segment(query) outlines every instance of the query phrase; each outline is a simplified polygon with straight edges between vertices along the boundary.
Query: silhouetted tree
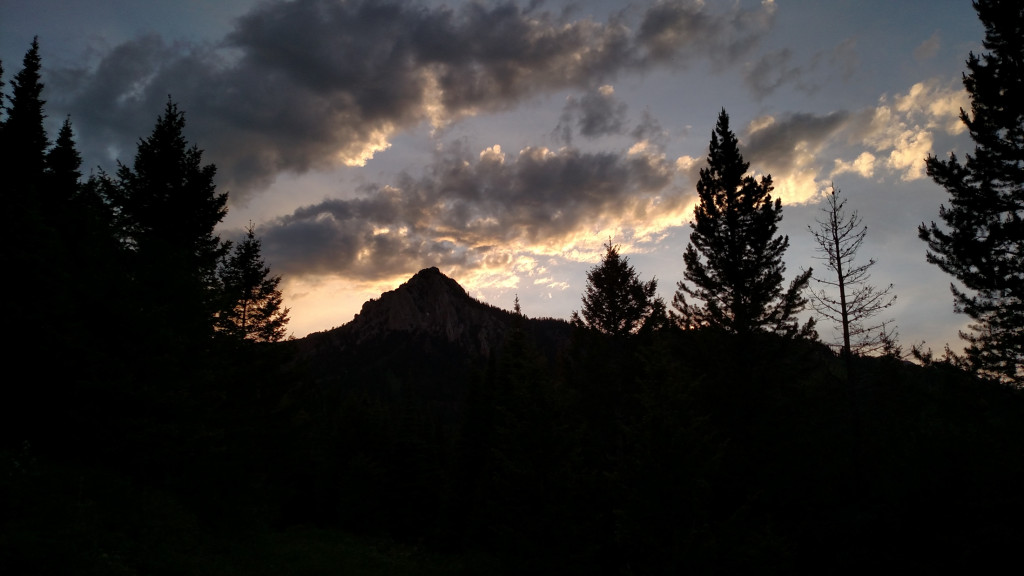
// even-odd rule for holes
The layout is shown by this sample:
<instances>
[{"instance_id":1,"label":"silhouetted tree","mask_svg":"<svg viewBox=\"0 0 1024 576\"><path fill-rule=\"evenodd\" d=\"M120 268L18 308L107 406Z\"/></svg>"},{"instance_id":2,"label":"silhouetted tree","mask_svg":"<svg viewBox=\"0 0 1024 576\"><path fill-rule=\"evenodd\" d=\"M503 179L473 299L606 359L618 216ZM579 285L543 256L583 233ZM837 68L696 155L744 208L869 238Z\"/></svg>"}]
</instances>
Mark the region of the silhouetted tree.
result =
<instances>
[{"instance_id":1,"label":"silhouetted tree","mask_svg":"<svg viewBox=\"0 0 1024 576\"><path fill-rule=\"evenodd\" d=\"M728 116L723 108L711 138L707 167L701 169L697 189L700 201L695 210L693 228L684 256L686 271L673 300L677 322L684 328L711 326L740 334L764 329L791 335L809 336L813 334L813 319L801 327L795 317L808 303L801 293L810 281L811 269L798 275L784 293L782 285L785 268L782 258L788 246L788 236L777 236L778 224L782 217L781 201L771 199L772 181L769 175L758 180L747 174L749 165L740 154L736 137L729 127ZM687 302L686 295L699 300L703 305Z\"/></svg>"},{"instance_id":2,"label":"silhouetted tree","mask_svg":"<svg viewBox=\"0 0 1024 576\"><path fill-rule=\"evenodd\" d=\"M623 336L636 333L643 329L657 328L665 321L665 303L656 294L656 278L644 283L640 281L633 267L629 265L628 258L620 256L617 245L606 243L606 253L601 263L586 273L588 280L581 312L572 312L572 323L615 336Z\"/></svg>"},{"instance_id":3,"label":"silhouetted tree","mask_svg":"<svg viewBox=\"0 0 1024 576\"><path fill-rule=\"evenodd\" d=\"M967 341L966 360L976 371L1024 386L1024 35L1024 4L1010 0L978 0L973 4L985 28L984 55L970 54L966 63L968 70L962 81L971 98L971 113L961 110L961 118L975 143L974 154L968 154L962 164L954 153L945 161L931 155L927 159L927 173L950 193L950 206L941 206L939 214L946 227L941 228L933 222L919 227L919 236L928 243L927 260L956 278L964 288L951 285L955 310L972 318L971 333L961 332L961 337Z\"/></svg>"},{"instance_id":4,"label":"silhouetted tree","mask_svg":"<svg viewBox=\"0 0 1024 576\"><path fill-rule=\"evenodd\" d=\"M279 287L281 276L272 276L261 255L261 241L256 237L253 225L250 221L244 240L234 246L218 271L225 304L217 317L216 327L219 332L235 339L257 342L275 342L284 338L289 309L283 306L282 294Z\"/></svg>"},{"instance_id":5,"label":"silhouetted tree","mask_svg":"<svg viewBox=\"0 0 1024 576\"><path fill-rule=\"evenodd\" d=\"M46 183L44 193L52 204L60 203L65 204L76 194L82 174L80 168L83 160L75 145L70 118L66 118L59 132L53 147L46 153Z\"/></svg>"},{"instance_id":6,"label":"silhouetted tree","mask_svg":"<svg viewBox=\"0 0 1024 576\"><path fill-rule=\"evenodd\" d=\"M6 99L6 95L4 91L4 87L6 83L3 78L4 69L3 68L2 61L0 61L0 141L2 141L5 121L5 116L4 109L5 111L4 100Z\"/></svg>"},{"instance_id":7,"label":"silhouetted tree","mask_svg":"<svg viewBox=\"0 0 1024 576\"><path fill-rule=\"evenodd\" d=\"M107 181L107 193L114 210L121 241L128 253L134 280L141 332L157 338L159 346L195 346L213 335L214 318L219 304L217 266L227 249L213 230L226 214L227 193L217 193L214 181L215 165L202 163L202 151L194 145L189 146L183 134L185 114L169 99L150 136L141 140L132 166L120 164L115 181Z\"/></svg>"},{"instance_id":8,"label":"silhouetted tree","mask_svg":"<svg viewBox=\"0 0 1024 576\"><path fill-rule=\"evenodd\" d=\"M35 188L44 169L46 152L49 143L43 123L45 102L42 98L41 63L38 38L35 38L23 59L23 67L11 81L12 90L3 129L3 157L7 166L5 177L8 183L4 188L8 190L8 194L28 194L26 187Z\"/></svg>"},{"instance_id":9,"label":"silhouetted tree","mask_svg":"<svg viewBox=\"0 0 1024 576\"><path fill-rule=\"evenodd\" d=\"M842 329L842 354L847 360L852 353L869 354L894 345L895 332L890 320L872 324L869 320L893 304L896 298L891 292L893 285L880 289L868 283L870 276L868 270L876 263L873 258L864 263L857 263L855 259L866 235L867 227L861 227L861 219L856 210L848 214L845 210L846 199L839 197L840 192L834 185L826 197L826 205L822 210L825 220L817 220L818 228L808 227L818 245L819 258L831 272L830 278L814 278L815 281L838 291L838 298L826 289L811 290L811 302L816 311L837 324Z\"/></svg>"}]
</instances>

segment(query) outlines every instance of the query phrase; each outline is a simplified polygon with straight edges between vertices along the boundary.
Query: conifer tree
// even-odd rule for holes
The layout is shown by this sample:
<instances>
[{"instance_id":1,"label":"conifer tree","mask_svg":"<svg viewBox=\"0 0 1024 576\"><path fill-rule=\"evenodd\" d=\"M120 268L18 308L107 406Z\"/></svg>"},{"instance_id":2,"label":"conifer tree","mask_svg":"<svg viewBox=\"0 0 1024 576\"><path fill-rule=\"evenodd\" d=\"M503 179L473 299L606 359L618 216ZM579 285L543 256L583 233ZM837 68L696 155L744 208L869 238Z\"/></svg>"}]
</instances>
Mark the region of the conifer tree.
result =
<instances>
[{"instance_id":1,"label":"conifer tree","mask_svg":"<svg viewBox=\"0 0 1024 576\"><path fill-rule=\"evenodd\" d=\"M226 214L227 193L217 193L214 181L216 166L202 163L202 151L194 145L189 146L183 134L185 123L184 113L169 99L150 136L140 141L132 166L120 164L114 181L107 181L106 194L114 210L121 241L129 255L142 331L163 341L158 345L193 346L212 335L214 319L218 306L217 266L227 249L213 230Z\"/></svg>"},{"instance_id":2,"label":"conifer tree","mask_svg":"<svg viewBox=\"0 0 1024 576\"><path fill-rule=\"evenodd\" d=\"M979 56L971 53L966 62L968 72L962 79L971 99L971 112L961 110L960 116L976 146L973 154L966 154L963 162L953 153L946 161L930 155L926 161L928 175L950 193L950 205L939 207L943 228L933 222L919 226L919 235L928 245L927 260L958 280L961 286L951 284L955 310L972 318L971 333L960 332L966 343L966 362L976 371L1020 386L1024 385L1024 32L1024 4L1014 0L978 0L973 4L985 28L984 53Z\"/></svg>"},{"instance_id":3,"label":"conifer tree","mask_svg":"<svg viewBox=\"0 0 1024 576\"><path fill-rule=\"evenodd\" d=\"M219 270L219 276L225 304L217 317L217 328L219 332L237 340L260 342L275 342L284 338L289 309L282 306L283 298L279 287L281 276L272 276L261 255L261 241L256 237L254 227L250 221L244 240L235 245Z\"/></svg>"},{"instance_id":4,"label":"conifer tree","mask_svg":"<svg viewBox=\"0 0 1024 576\"><path fill-rule=\"evenodd\" d=\"M0 142L2 142L4 125L5 124L4 101L6 99L6 95L4 91L5 82L3 76L4 69L3 68L2 61L0 61Z\"/></svg>"},{"instance_id":5,"label":"conifer tree","mask_svg":"<svg viewBox=\"0 0 1024 576\"><path fill-rule=\"evenodd\" d=\"M684 254L685 272L673 299L676 320L683 328L715 327L739 334L768 330L790 335L810 336L814 334L813 319L801 327L794 316L808 304L802 293L809 283L811 269L797 276L785 292L782 286L785 267L782 259L788 244L788 236L777 235L778 224L782 217L781 200L771 198L772 182L770 175L758 180L747 174L749 165L740 154L736 137L729 127L729 117L723 108L711 137L707 168L701 169L697 188L699 202L695 210L690 241ZM703 303L687 301L687 295Z\"/></svg>"},{"instance_id":6,"label":"conifer tree","mask_svg":"<svg viewBox=\"0 0 1024 576\"><path fill-rule=\"evenodd\" d=\"M23 59L23 67L11 81L12 90L3 129L2 149L6 170L5 179L14 186L5 186L10 194L28 194L37 187L45 166L45 156L49 143L43 123L45 102L42 98L41 63L38 38L35 38Z\"/></svg>"},{"instance_id":7,"label":"conifer tree","mask_svg":"<svg viewBox=\"0 0 1024 576\"><path fill-rule=\"evenodd\" d=\"M586 273L588 279L581 312L572 312L572 323L614 336L623 336L636 333L643 329L655 329L663 323L666 315L664 302L656 294L657 283L655 278L645 283L640 281L633 267L629 265L628 258L620 256L617 246L609 242L605 245L606 253L601 263Z\"/></svg>"},{"instance_id":8,"label":"conifer tree","mask_svg":"<svg viewBox=\"0 0 1024 576\"><path fill-rule=\"evenodd\" d=\"M56 248L46 212L41 199L44 184L47 149L49 142L44 126L45 102L42 98L41 61L37 37L23 57L23 66L10 83L11 93L7 100L6 115L0 135L0 156L5 180L0 187L0 200L9 219L0 230L0 268L38 281L43 288L15 298L5 294L7 301L20 301L21 305L16 307L12 321L15 325L27 326L30 331L41 330L46 320L32 317L38 313L48 313L46 292L55 288L47 285L53 276L53 264L51 260Z\"/></svg>"},{"instance_id":9,"label":"conifer tree","mask_svg":"<svg viewBox=\"0 0 1024 576\"><path fill-rule=\"evenodd\" d=\"M75 195L82 175L81 170L82 158L75 145L73 135L70 118L66 118L59 132L53 147L48 151L46 157L46 184L44 193L51 201L60 202L67 202Z\"/></svg>"}]
</instances>

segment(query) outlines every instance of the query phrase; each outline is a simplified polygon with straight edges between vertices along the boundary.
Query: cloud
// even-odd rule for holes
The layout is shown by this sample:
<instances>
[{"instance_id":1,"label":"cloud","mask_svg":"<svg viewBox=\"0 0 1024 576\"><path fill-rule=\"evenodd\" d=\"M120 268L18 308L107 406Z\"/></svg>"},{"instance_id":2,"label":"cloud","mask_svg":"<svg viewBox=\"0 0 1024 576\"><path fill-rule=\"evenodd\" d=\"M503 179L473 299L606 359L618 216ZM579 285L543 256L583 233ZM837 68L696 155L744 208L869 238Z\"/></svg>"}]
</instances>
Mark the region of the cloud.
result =
<instances>
[{"instance_id":1,"label":"cloud","mask_svg":"<svg viewBox=\"0 0 1024 576\"><path fill-rule=\"evenodd\" d=\"M853 112L838 111L822 115L805 113L760 117L750 123L741 142L741 151L755 173L772 175L777 195L789 204L813 201L832 179L843 174L855 174L867 178L891 175L903 181L917 180L926 177L924 159L936 151L936 137L959 135L965 129L959 118L960 106L966 106L967 95L959 86L934 79L913 84L906 93L880 97L878 106Z\"/></svg>"},{"instance_id":2,"label":"cloud","mask_svg":"<svg viewBox=\"0 0 1024 576\"><path fill-rule=\"evenodd\" d=\"M862 152L855 160L847 162L841 159L835 159L834 164L834 168L831 174L833 177L848 173L853 173L865 178L869 178L874 175L876 162L876 157L869 152Z\"/></svg>"},{"instance_id":3,"label":"cloud","mask_svg":"<svg viewBox=\"0 0 1024 576\"><path fill-rule=\"evenodd\" d=\"M505 271L522 257L556 256L575 259L581 256L573 251L592 244L596 250L609 234L643 241L682 221L683 211L694 193L673 185L675 165L656 150L636 149L620 153L584 153L569 147L556 151L540 147L527 147L513 155L495 145L474 155L459 141L439 152L433 163L421 175L401 174L392 184L365 186L356 199L329 199L300 209L262 228L265 250L276 269L291 275L341 275L367 281L404 274L428 266L479 272L498 269Z\"/></svg>"},{"instance_id":4,"label":"cloud","mask_svg":"<svg viewBox=\"0 0 1024 576\"><path fill-rule=\"evenodd\" d=\"M932 80L915 84L904 94L898 94L893 98L883 95L876 108L864 112L860 115L858 139L877 155L883 155L885 167L897 173L904 182L925 178L924 157L934 152L934 141L937 134L955 135L963 132L964 127L959 118L960 107L967 105L967 94L961 87Z\"/></svg>"},{"instance_id":5,"label":"cloud","mask_svg":"<svg viewBox=\"0 0 1024 576\"><path fill-rule=\"evenodd\" d=\"M571 96L567 97L559 122L555 130L556 134L567 146L572 144L573 127L577 128L580 135L591 139L603 136L621 134L624 130L626 118L627 105L615 96L613 85L603 85L578 98Z\"/></svg>"},{"instance_id":6,"label":"cloud","mask_svg":"<svg viewBox=\"0 0 1024 576\"><path fill-rule=\"evenodd\" d=\"M668 141L669 135L658 120L654 117L650 110L645 108L642 114L640 121L629 134L635 139L640 142L647 142L660 148L664 148ZM684 135L688 133L688 127L683 132Z\"/></svg>"},{"instance_id":7,"label":"cloud","mask_svg":"<svg viewBox=\"0 0 1024 576\"><path fill-rule=\"evenodd\" d=\"M749 128L743 151L745 158L756 172L772 174L777 196L787 203L801 203L813 200L824 184L821 180L825 167L822 152L847 124L850 115L846 112L834 112L826 115L804 114L791 114L780 119L765 117L756 120Z\"/></svg>"},{"instance_id":8,"label":"cloud","mask_svg":"<svg viewBox=\"0 0 1024 576\"><path fill-rule=\"evenodd\" d=\"M630 21L625 10L600 23L588 18L570 20L568 16L508 2L463 4L453 8L410 2L362 0L272 0L243 15L225 38L217 44L170 43L156 36L142 37L114 47L94 65L56 71L53 75L60 87L50 104L72 114L87 158L104 158L131 150L138 138L148 133L169 94L188 115L187 136L207 151L207 159L218 164L220 183L238 198L268 185L280 172L301 173L345 164L358 165L388 147L395 133L427 123L438 126L472 115L508 109L536 95L567 89L593 89L623 73L642 71L657 64L683 65L698 58L730 63L749 51L770 28L774 3L748 10L736 7L717 13L700 1L662 1L641 9L637 22ZM581 134L596 134L617 128L617 108L608 117L592 106L604 104L596 92L591 103L580 99Z\"/></svg>"},{"instance_id":9,"label":"cloud","mask_svg":"<svg viewBox=\"0 0 1024 576\"><path fill-rule=\"evenodd\" d=\"M932 59L937 54L941 44L941 39L938 31L935 31L929 38L916 47L913 53L914 60L922 61Z\"/></svg>"},{"instance_id":10,"label":"cloud","mask_svg":"<svg viewBox=\"0 0 1024 576\"><path fill-rule=\"evenodd\" d=\"M765 54L757 62L748 65L744 80L748 87L756 98L761 99L769 95L784 84L799 79L803 73L800 67L791 64L792 52L788 49L783 49Z\"/></svg>"},{"instance_id":11,"label":"cloud","mask_svg":"<svg viewBox=\"0 0 1024 576\"><path fill-rule=\"evenodd\" d=\"M687 1L660 1L645 12L636 35L636 43L641 48L644 62L670 62L679 65L687 63L693 56L708 57L717 65L732 65L759 43L761 39L772 26L776 7L772 0L762 1L760 10L743 10L736 4L725 14L713 14L707 10L706 3L700 0Z\"/></svg>"}]
</instances>

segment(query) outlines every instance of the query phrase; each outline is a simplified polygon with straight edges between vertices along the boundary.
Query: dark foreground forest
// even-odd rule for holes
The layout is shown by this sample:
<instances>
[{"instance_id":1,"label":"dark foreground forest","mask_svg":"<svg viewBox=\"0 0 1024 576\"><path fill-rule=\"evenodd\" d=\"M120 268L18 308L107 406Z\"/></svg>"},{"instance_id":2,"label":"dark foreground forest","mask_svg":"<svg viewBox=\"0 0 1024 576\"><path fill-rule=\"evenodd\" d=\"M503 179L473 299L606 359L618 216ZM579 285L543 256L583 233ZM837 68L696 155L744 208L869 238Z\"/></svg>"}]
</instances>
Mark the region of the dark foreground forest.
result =
<instances>
[{"instance_id":1,"label":"dark foreground forest","mask_svg":"<svg viewBox=\"0 0 1024 576\"><path fill-rule=\"evenodd\" d=\"M52 401L49 434L4 445L0 485L0 566L4 574L278 574L567 573L590 574L843 573L888 570L973 572L1015 558L1024 534L1023 398L1019 392L943 365L923 367L890 358L856 358L849 368L824 345L762 333L743 337L710 331L668 330L625 338L605 336L551 320L533 320L476 302L437 270L425 270L394 292L367 304L352 324L300 340L255 346L171 373L156 371L122 382L95 380L53 384L78 399L71 407ZM407 329L386 329L400 315Z\"/></svg>"}]
</instances>

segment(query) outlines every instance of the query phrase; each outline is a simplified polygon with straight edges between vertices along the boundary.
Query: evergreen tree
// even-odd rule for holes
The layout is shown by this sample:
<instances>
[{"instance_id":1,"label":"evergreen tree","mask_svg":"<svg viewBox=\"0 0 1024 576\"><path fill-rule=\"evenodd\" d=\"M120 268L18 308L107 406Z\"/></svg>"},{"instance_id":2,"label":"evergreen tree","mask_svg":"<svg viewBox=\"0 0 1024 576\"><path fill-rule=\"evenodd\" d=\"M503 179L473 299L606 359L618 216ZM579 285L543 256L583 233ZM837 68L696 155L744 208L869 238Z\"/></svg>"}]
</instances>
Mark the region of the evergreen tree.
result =
<instances>
[{"instance_id":1,"label":"evergreen tree","mask_svg":"<svg viewBox=\"0 0 1024 576\"><path fill-rule=\"evenodd\" d=\"M971 333L960 333L967 343L966 360L975 371L1024 386L1024 5L1015 0L978 0L973 4L985 28L984 48L988 51L980 56L970 53L966 63L968 71L962 81L971 98L971 112L961 110L961 118L976 146L962 163L954 153L945 161L931 155L927 159L927 174L950 193L950 206L940 206L939 215L946 227L940 227L933 222L919 226L919 235L928 245L927 260L957 279L963 288L951 284L955 310L972 318Z\"/></svg>"},{"instance_id":2,"label":"evergreen tree","mask_svg":"<svg viewBox=\"0 0 1024 576\"><path fill-rule=\"evenodd\" d=\"M643 329L655 329L663 323L666 315L664 302L656 294L657 283L655 279L645 282L640 281L633 267L629 265L628 258L620 256L617 245L606 243L606 253L601 263L588 271L586 291L584 295L582 312L572 312L572 323L614 336L624 336L636 333Z\"/></svg>"},{"instance_id":3,"label":"evergreen tree","mask_svg":"<svg viewBox=\"0 0 1024 576\"><path fill-rule=\"evenodd\" d=\"M5 121L4 106L4 100L6 99L6 95L4 91L5 82L3 79L3 73L4 71L2 61L0 61L0 142L2 142Z\"/></svg>"},{"instance_id":4,"label":"evergreen tree","mask_svg":"<svg viewBox=\"0 0 1024 576\"><path fill-rule=\"evenodd\" d=\"M157 346L188 347L197 345L212 336L214 319L219 303L217 267L227 248L213 230L226 214L227 193L217 193L214 181L216 166L202 164L202 151L194 145L189 146L183 134L185 114L169 99L163 114L159 116L151 136L140 141L132 167L120 163L115 180L106 182L106 194L113 208L120 239L128 254L132 273L140 332L148 337L155 337Z\"/></svg>"},{"instance_id":5,"label":"evergreen tree","mask_svg":"<svg viewBox=\"0 0 1024 576\"><path fill-rule=\"evenodd\" d=\"M235 339L259 342L275 342L284 338L289 309L282 306L283 300L279 287L281 276L272 276L261 255L261 241L255 236L254 225L250 222L244 239L236 245L219 270L219 276L225 304L217 319L217 328L219 332Z\"/></svg>"},{"instance_id":6,"label":"evergreen tree","mask_svg":"<svg viewBox=\"0 0 1024 576\"><path fill-rule=\"evenodd\" d=\"M869 283L869 269L876 263L873 259L860 263L854 260L866 235L867 227L860 227L861 220L857 212L847 213L845 209L846 199L839 197L840 191L833 186L826 198L827 204L822 210L826 220L819 220L817 229L808 227L817 243L821 259L831 273L830 278L813 278L819 283L838 291L838 297L824 289L811 291L811 301L815 310L838 325L842 331L842 353L848 362L852 353L866 354L894 348L895 329L890 327L891 320L871 324L870 319L894 303L896 296L891 294L892 284L881 290Z\"/></svg>"},{"instance_id":7,"label":"evergreen tree","mask_svg":"<svg viewBox=\"0 0 1024 576\"><path fill-rule=\"evenodd\" d=\"M32 193L37 187L45 166L45 157L49 143L43 123L45 102L42 98L41 63L38 38L35 38L23 59L23 67L11 82L12 90L3 129L2 149L4 161L7 165L5 179L14 186L5 186L9 194L23 195Z\"/></svg>"},{"instance_id":8,"label":"evergreen tree","mask_svg":"<svg viewBox=\"0 0 1024 576\"><path fill-rule=\"evenodd\" d=\"M66 118L59 132L53 147L46 153L46 184L44 188L44 194L51 203L66 203L76 194L82 174L81 170L82 158L75 145L73 135L70 118Z\"/></svg>"},{"instance_id":9,"label":"evergreen tree","mask_svg":"<svg viewBox=\"0 0 1024 576\"><path fill-rule=\"evenodd\" d=\"M47 292L53 290L54 265L52 259L59 246L54 240L50 220L42 202L47 152L49 142L44 125L45 102L42 98L41 64L38 39L34 39L23 59L23 66L11 82L11 93L7 100L6 115L0 135L0 156L5 180L0 189L0 201L9 217L0 234L0 268L38 282L39 288L17 295L5 294L7 302L20 301L11 319L14 325L27 327L26 339L30 340L48 324L46 316L50 311ZM3 290L15 290L13 284Z\"/></svg>"},{"instance_id":10,"label":"evergreen tree","mask_svg":"<svg viewBox=\"0 0 1024 576\"><path fill-rule=\"evenodd\" d=\"M771 330L789 335L809 336L813 334L813 319L800 328L795 315L807 305L802 292L809 282L811 270L798 275L784 293L782 285L785 268L782 258L788 246L788 236L777 236L778 224L782 217L781 201L771 199L772 181L769 175L758 180L747 174L749 165L740 155L737 139L729 127L729 118L723 108L711 138L707 167L702 169L697 187L700 202L695 209L693 228L684 256L686 271L673 300L677 323L686 328L709 326L740 334L763 330ZM686 295L701 301L703 305L687 302Z\"/></svg>"}]
</instances>

